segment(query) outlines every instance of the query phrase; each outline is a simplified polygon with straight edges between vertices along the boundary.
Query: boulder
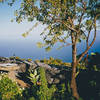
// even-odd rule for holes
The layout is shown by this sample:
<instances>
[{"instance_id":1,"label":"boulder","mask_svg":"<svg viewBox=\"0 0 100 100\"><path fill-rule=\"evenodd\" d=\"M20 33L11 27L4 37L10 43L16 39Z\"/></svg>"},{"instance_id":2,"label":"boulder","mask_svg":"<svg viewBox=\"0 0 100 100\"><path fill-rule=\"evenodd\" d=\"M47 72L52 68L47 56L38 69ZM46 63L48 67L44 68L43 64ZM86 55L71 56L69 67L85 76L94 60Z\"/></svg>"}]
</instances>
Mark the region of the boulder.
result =
<instances>
[{"instance_id":1,"label":"boulder","mask_svg":"<svg viewBox=\"0 0 100 100\"><path fill-rule=\"evenodd\" d=\"M9 72L7 74L10 79L12 79L12 80L17 82L20 86L24 88L30 86L22 80L21 80L18 78L17 78L19 70L22 72L26 72L24 71L26 70L22 71L24 70L21 68L26 67L21 65L20 67L19 65L15 63L16 64L12 63L14 64L10 63L1 63L0 66L0 71L4 71ZM21 71L21 69L22 69L22 70Z\"/></svg>"},{"instance_id":2,"label":"boulder","mask_svg":"<svg viewBox=\"0 0 100 100\"><path fill-rule=\"evenodd\" d=\"M24 61L20 59L19 60L6 58L2 57L0 57L0 61L2 61L0 65L0 70L2 71L6 71L8 72L8 76L12 79L13 79L24 84L25 82L28 83L29 81L27 78L28 73L27 73L29 69L32 70L33 70L39 67L43 67L45 69L46 73L47 82L50 84L58 84L64 81L65 81L66 77L66 73L68 73L72 70L71 69L70 67L62 66L51 65L45 64L41 62L33 61L29 61L31 62L24 60ZM7 60L8 63L5 63L6 61ZM24 86L26 86L25 84Z\"/></svg>"}]
</instances>

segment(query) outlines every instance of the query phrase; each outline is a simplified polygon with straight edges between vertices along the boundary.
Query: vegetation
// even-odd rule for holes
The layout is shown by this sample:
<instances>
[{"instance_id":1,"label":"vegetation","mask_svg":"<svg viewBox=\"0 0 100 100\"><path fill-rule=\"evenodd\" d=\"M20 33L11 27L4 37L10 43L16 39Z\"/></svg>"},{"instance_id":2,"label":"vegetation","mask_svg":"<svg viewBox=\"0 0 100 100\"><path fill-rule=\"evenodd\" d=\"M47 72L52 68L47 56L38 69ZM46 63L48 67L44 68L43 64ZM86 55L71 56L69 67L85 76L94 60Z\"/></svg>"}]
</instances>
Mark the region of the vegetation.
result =
<instances>
[{"instance_id":1,"label":"vegetation","mask_svg":"<svg viewBox=\"0 0 100 100\"><path fill-rule=\"evenodd\" d=\"M19 100L21 97L21 90L16 83L9 79L7 76L3 75L4 76L0 76L2 77L0 81L0 94L1 100Z\"/></svg>"},{"instance_id":2,"label":"vegetation","mask_svg":"<svg viewBox=\"0 0 100 100\"><path fill-rule=\"evenodd\" d=\"M48 84L46 79L45 72L44 68L40 67L39 69L35 70L33 71L35 72L30 72L30 74L29 79L30 77L32 84L33 82L32 89L34 92L35 90L35 95L32 96L37 100L51 100L51 98L52 98L54 93L56 90L55 86L53 85L49 88L48 89Z\"/></svg>"},{"instance_id":3,"label":"vegetation","mask_svg":"<svg viewBox=\"0 0 100 100\"><path fill-rule=\"evenodd\" d=\"M60 47L66 47L64 46L72 45L72 68L71 85L72 95L78 100L80 98L77 87L76 80L77 67L79 63L82 59L88 52L88 51L92 46L94 43L96 38L97 28L97 20L99 20L100 10L99 11L100 1L98 0L40 0L39 5L37 4L38 0L23 0L21 3L20 9L15 12L16 17L16 21L19 23L26 19L31 22L35 19L40 22L47 25L47 26L41 34L43 37L44 42L43 44L39 42L38 45L40 47L46 46L46 50L48 51L51 50L52 46L54 46L54 44L58 42L62 43L62 46ZM80 43L84 38L86 41L86 50L83 52L79 58L77 58L77 43ZM89 43L90 34L93 29L94 31L94 36L92 41L89 45L88 41ZM37 22L31 29L22 35L25 37L27 36L32 29L38 25ZM71 38L71 43L69 43L67 42L67 38ZM12 2L8 4L12 6L12 4L17 0L12 0ZM97 70L96 68L95 66L95 70ZM5 1L3 0L2 0L0 1Z\"/></svg>"},{"instance_id":4,"label":"vegetation","mask_svg":"<svg viewBox=\"0 0 100 100\"><path fill-rule=\"evenodd\" d=\"M39 91L37 92L39 97L39 100L51 100L54 92L56 91L55 86L53 86L50 88L48 88L48 84L46 79L45 72L44 68L40 67L39 70L40 76L40 80L41 84L39 88Z\"/></svg>"},{"instance_id":5,"label":"vegetation","mask_svg":"<svg viewBox=\"0 0 100 100\"><path fill-rule=\"evenodd\" d=\"M70 81L69 77L65 76L68 78L63 83L55 85L53 84L49 85L46 78L46 72L44 68L42 67L37 67L37 68L32 70L28 70L27 78L29 78L31 83L30 82L30 87L28 88L23 89L17 85L18 84L8 78L7 75L2 75L1 73L0 82L0 99L3 100L67 100L75 100L75 99L72 95L70 85ZM98 66L99 62L98 63L94 63L90 70L89 66L84 70L82 66L82 64L81 63L79 67L78 65L79 72L76 76L77 82L79 84L78 87L79 93L82 98L79 98L79 100L98 100L98 98L100 98L100 85L99 79L100 71ZM96 53L90 55L88 59L89 63L89 64L93 63L92 59L98 59L99 56L100 58L100 54ZM53 58L51 59L50 57L49 61L48 61L48 59L44 59L51 63L52 60L56 60L54 61L58 60ZM62 60L61 63L56 66L62 67L63 65ZM83 86L83 82L84 84L84 88L82 88ZM83 92L86 90L87 90L87 92ZM55 65L54 62L53 64ZM83 65L85 66L84 63ZM95 69L94 67L95 64Z\"/></svg>"},{"instance_id":6,"label":"vegetation","mask_svg":"<svg viewBox=\"0 0 100 100\"><path fill-rule=\"evenodd\" d=\"M27 61L30 62L33 60L29 58L28 57Z\"/></svg>"},{"instance_id":7,"label":"vegetation","mask_svg":"<svg viewBox=\"0 0 100 100\"><path fill-rule=\"evenodd\" d=\"M78 64L94 43L96 38L96 34L97 26L96 24L100 14L99 8L100 2L96 0L56 0L40 0L40 2L37 0L23 0L21 3L20 9L16 10L15 13L16 17L16 21L19 23L26 19L31 22L35 19L40 22L47 25L47 26L41 34L43 37L44 42L43 44L39 42L38 45L40 47L46 46L46 51L52 50L51 49L54 44L58 42L64 43L63 44L61 47L66 47L64 46L72 45L72 68L71 85L72 93L74 97L78 100L80 96L79 95L77 88L76 79L75 77L77 72L76 69ZM78 60L77 57L77 43L81 42L84 38L85 39L87 48L86 49L81 55ZM88 42L90 37L90 33L94 28L94 37L89 46ZM36 23L31 29L22 35L25 37L27 36L32 29L38 25L38 23ZM67 38L71 38L71 43L66 42ZM9 3L10 7L16 0L11 0L13 1ZM39 4L35 4L38 2L39 2Z\"/></svg>"},{"instance_id":8,"label":"vegetation","mask_svg":"<svg viewBox=\"0 0 100 100\"><path fill-rule=\"evenodd\" d=\"M44 59L39 61L45 63L45 64L56 65L61 66L59 65L64 66L71 67L71 63L67 63L62 61L63 60L57 59L53 59L55 58L51 57L48 59Z\"/></svg>"}]
</instances>

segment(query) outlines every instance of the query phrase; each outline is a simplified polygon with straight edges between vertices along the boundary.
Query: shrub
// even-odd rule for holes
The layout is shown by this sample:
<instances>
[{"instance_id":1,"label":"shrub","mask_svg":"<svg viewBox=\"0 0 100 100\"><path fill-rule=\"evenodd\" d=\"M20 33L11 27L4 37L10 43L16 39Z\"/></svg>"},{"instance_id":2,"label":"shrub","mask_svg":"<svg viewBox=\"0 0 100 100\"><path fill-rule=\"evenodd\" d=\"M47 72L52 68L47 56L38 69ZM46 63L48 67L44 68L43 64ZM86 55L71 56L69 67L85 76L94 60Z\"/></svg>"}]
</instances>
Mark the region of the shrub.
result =
<instances>
[{"instance_id":1,"label":"shrub","mask_svg":"<svg viewBox=\"0 0 100 100\"><path fill-rule=\"evenodd\" d=\"M33 60L29 58L28 57L27 61L30 62Z\"/></svg>"},{"instance_id":2,"label":"shrub","mask_svg":"<svg viewBox=\"0 0 100 100\"><path fill-rule=\"evenodd\" d=\"M31 97L27 100L35 100L35 98L33 97Z\"/></svg>"},{"instance_id":3,"label":"shrub","mask_svg":"<svg viewBox=\"0 0 100 100\"><path fill-rule=\"evenodd\" d=\"M2 100L16 100L21 97L21 90L20 89L15 82L11 82L13 81L6 76L3 76L1 80L0 81L0 92Z\"/></svg>"},{"instance_id":4,"label":"shrub","mask_svg":"<svg viewBox=\"0 0 100 100\"><path fill-rule=\"evenodd\" d=\"M39 98L39 100L51 100L52 97L54 92L56 91L56 89L54 85L50 88L48 88L48 85L47 80L45 74L45 69L41 67L39 69L40 76L40 80L41 84L37 93L37 94Z\"/></svg>"},{"instance_id":5,"label":"shrub","mask_svg":"<svg viewBox=\"0 0 100 100\"><path fill-rule=\"evenodd\" d=\"M45 69L41 67L37 70L38 69L36 69L32 71L28 71L30 72L29 77L29 78L33 84L32 88L31 86L32 96L31 94L32 98L29 98L34 100L36 99L37 100L51 100L52 97L54 92L56 91L56 89L54 85L51 86L51 88L48 88L48 85L47 80L45 74Z\"/></svg>"},{"instance_id":6,"label":"shrub","mask_svg":"<svg viewBox=\"0 0 100 100\"><path fill-rule=\"evenodd\" d=\"M55 97L56 99L54 100L66 100L67 92L66 93L66 88L64 83L60 84L59 84L57 89Z\"/></svg>"},{"instance_id":7,"label":"shrub","mask_svg":"<svg viewBox=\"0 0 100 100\"><path fill-rule=\"evenodd\" d=\"M39 77L38 73L36 69L34 70L29 70L29 77L28 77L34 85L36 85L38 80L39 80L40 75Z\"/></svg>"},{"instance_id":8,"label":"shrub","mask_svg":"<svg viewBox=\"0 0 100 100\"><path fill-rule=\"evenodd\" d=\"M16 60L20 60L21 58L17 56L15 58Z\"/></svg>"},{"instance_id":9,"label":"shrub","mask_svg":"<svg viewBox=\"0 0 100 100\"><path fill-rule=\"evenodd\" d=\"M48 58L50 59L43 58L45 59L39 61L47 64L51 64L61 66L65 66L70 67L71 65L71 63L65 63L61 60L59 59L55 59L52 57Z\"/></svg>"}]
</instances>

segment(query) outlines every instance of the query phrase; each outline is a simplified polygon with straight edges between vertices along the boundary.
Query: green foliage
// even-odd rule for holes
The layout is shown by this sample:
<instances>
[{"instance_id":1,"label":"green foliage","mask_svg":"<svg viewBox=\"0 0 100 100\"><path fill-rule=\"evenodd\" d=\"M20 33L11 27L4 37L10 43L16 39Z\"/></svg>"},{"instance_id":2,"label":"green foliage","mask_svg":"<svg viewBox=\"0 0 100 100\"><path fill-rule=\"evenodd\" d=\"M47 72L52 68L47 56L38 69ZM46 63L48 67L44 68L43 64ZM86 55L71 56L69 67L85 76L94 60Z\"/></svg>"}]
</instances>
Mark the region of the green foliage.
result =
<instances>
[{"instance_id":1,"label":"green foliage","mask_svg":"<svg viewBox=\"0 0 100 100\"><path fill-rule=\"evenodd\" d=\"M16 60L20 60L21 58L17 56L15 58Z\"/></svg>"},{"instance_id":2,"label":"green foliage","mask_svg":"<svg viewBox=\"0 0 100 100\"><path fill-rule=\"evenodd\" d=\"M17 56L12 56L10 57L11 61L12 59L21 60L21 58Z\"/></svg>"},{"instance_id":3,"label":"green foliage","mask_svg":"<svg viewBox=\"0 0 100 100\"><path fill-rule=\"evenodd\" d=\"M39 100L51 100L51 99L53 95L53 94L56 90L55 86L53 86L50 88L48 88L48 84L46 79L45 72L44 68L40 67L39 70L40 76L40 80L41 84L37 93L39 97Z\"/></svg>"},{"instance_id":4,"label":"green foliage","mask_svg":"<svg viewBox=\"0 0 100 100\"><path fill-rule=\"evenodd\" d=\"M91 55L96 55L96 53L92 52Z\"/></svg>"},{"instance_id":5,"label":"green foliage","mask_svg":"<svg viewBox=\"0 0 100 100\"><path fill-rule=\"evenodd\" d=\"M45 48L47 52L51 50L51 47L49 46Z\"/></svg>"},{"instance_id":6,"label":"green foliage","mask_svg":"<svg viewBox=\"0 0 100 100\"><path fill-rule=\"evenodd\" d=\"M2 99L3 100L17 100L21 98L21 90L20 89L15 82L11 82L13 81L11 80L7 77L6 76L2 76L2 79L0 81L0 92Z\"/></svg>"},{"instance_id":7,"label":"green foliage","mask_svg":"<svg viewBox=\"0 0 100 100\"><path fill-rule=\"evenodd\" d=\"M43 68L39 68L40 78L41 85L39 91L38 90L38 95L40 100L47 100L48 94L47 80L46 80L45 76L45 72Z\"/></svg>"},{"instance_id":8,"label":"green foliage","mask_svg":"<svg viewBox=\"0 0 100 100\"><path fill-rule=\"evenodd\" d=\"M46 46L46 49L48 52L55 43L60 42L64 44L65 47L67 43L66 40L67 38L71 37L72 32L74 36L75 37L77 38L77 42L81 42L82 39L86 39L87 32L89 31L91 26L92 26L92 30L94 27L93 18L98 14L100 13L99 8L100 2L96 0L87 0L89 1L83 0L85 1L80 0L76 1L78 0L39 0L41 1L35 0L23 0L20 5L20 8L14 12L15 18L18 23L22 22L25 18L26 19L30 22L34 21L34 19L47 25L47 27L43 30L44 31L40 34L44 36L43 37L44 43L43 44L39 42L39 43L36 44L40 47ZM37 22L36 23L33 27L29 29L30 30L26 32L21 36L25 37L38 25ZM11 2L9 2L9 5L11 5L17 0L11 0ZM0 0L2 1L4 0Z\"/></svg>"},{"instance_id":9,"label":"green foliage","mask_svg":"<svg viewBox=\"0 0 100 100\"><path fill-rule=\"evenodd\" d=\"M15 12L16 22L20 23L21 22L25 19L27 19L29 22L34 20L35 19L43 24L46 24L47 26L42 33L43 38L44 42L43 44L39 43L38 44L39 48L40 47L46 46L46 51L50 51L52 47L56 43L58 42L63 43L63 46L67 46L65 45L68 44L66 39L69 38L73 41L72 44L76 45L77 42L81 42L83 39L87 39L87 35L89 35L89 31L90 31L96 27L97 29L96 25L95 20L94 20L97 15L100 14L100 1L94 0L23 0L21 3L20 8ZM23 34L23 35L25 38L34 27L28 31ZM55 64L55 65L59 64L56 60L52 60L54 61L50 62L51 64ZM11 6L15 2L15 0L11 0L12 2L8 4ZM44 95L44 100L45 100L46 96L46 94L42 94ZM92 44L93 43L95 39L95 34L94 37ZM74 49L75 48L72 48L72 52ZM75 53L71 54L74 55L75 55ZM92 46L92 45L93 44L89 45ZM84 52L83 55L85 55ZM96 19L97 20L99 17ZM62 63L61 61L60 63ZM88 49L87 50L88 52Z\"/></svg>"},{"instance_id":10,"label":"green foliage","mask_svg":"<svg viewBox=\"0 0 100 100\"><path fill-rule=\"evenodd\" d=\"M71 90L69 82L68 83L66 87L65 83L60 84L57 86L57 90L54 97L55 99L52 100L76 100L72 97L71 92Z\"/></svg>"},{"instance_id":11,"label":"green foliage","mask_svg":"<svg viewBox=\"0 0 100 100\"><path fill-rule=\"evenodd\" d=\"M96 65L94 65L93 68L94 71L99 71Z\"/></svg>"},{"instance_id":12,"label":"green foliage","mask_svg":"<svg viewBox=\"0 0 100 100\"><path fill-rule=\"evenodd\" d=\"M33 60L29 58L28 57L27 61L30 62Z\"/></svg>"},{"instance_id":13,"label":"green foliage","mask_svg":"<svg viewBox=\"0 0 100 100\"><path fill-rule=\"evenodd\" d=\"M66 93L66 89L65 84L61 84L61 86L59 88L58 93L59 91L59 95L58 99L61 100L66 100L67 95L66 97L67 94Z\"/></svg>"},{"instance_id":14,"label":"green foliage","mask_svg":"<svg viewBox=\"0 0 100 100\"><path fill-rule=\"evenodd\" d=\"M30 79L33 84L31 88L32 94L31 96L33 97L29 99L30 100L30 99L35 100L35 99L38 100L51 100L51 98L52 98L54 93L56 90L55 86L53 84L49 89L48 87L47 78L46 80L45 72L44 68L40 67L39 69L36 69L32 71L29 71L29 73L30 73L28 78ZM30 92L26 93L27 94Z\"/></svg>"},{"instance_id":15,"label":"green foliage","mask_svg":"<svg viewBox=\"0 0 100 100\"><path fill-rule=\"evenodd\" d=\"M77 66L77 67L79 70L82 69L84 70L87 69L86 64L83 60L82 62L80 62Z\"/></svg>"},{"instance_id":16,"label":"green foliage","mask_svg":"<svg viewBox=\"0 0 100 100\"><path fill-rule=\"evenodd\" d=\"M41 48L45 45L43 43L39 42L37 42L37 46L40 48Z\"/></svg>"},{"instance_id":17,"label":"green foliage","mask_svg":"<svg viewBox=\"0 0 100 100\"><path fill-rule=\"evenodd\" d=\"M3 0L0 0L1 3Z\"/></svg>"},{"instance_id":18,"label":"green foliage","mask_svg":"<svg viewBox=\"0 0 100 100\"><path fill-rule=\"evenodd\" d=\"M38 75L38 73L36 69L34 70L29 70L29 77L28 77L34 85L36 85L38 80L39 80L40 75Z\"/></svg>"},{"instance_id":19,"label":"green foliage","mask_svg":"<svg viewBox=\"0 0 100 100\"><path fill-rule=\"evenodd\" d=\"M95 80L91 80L90 82L89 80L89 85L93 87L94 86L95 88L96 84L96 81Z\"/></svg>"},{"instance_id":20,"label":"green foliage","mask_svg":"<svg viewBox=\"0 0 100 100\"><path fill-rule=\"evenodd\" d=\"M31 97L27 100L37 100L33 97Z\"/></svg>"},{"instance_id":21,"label":"green foliage","mask_svg":"<svg viewBox=\"0 0 100 100\"><path fill-rule=\"evenodd\" d=\"M54 59L53 57L48 58L50 59L45 59L45 58L42 60L39 61L47 64L51 64L55 65L64 66L70 67L71 65L71 63L67 63L62 61L63 60L58 59Z\"/></svg>"}]
</instances>

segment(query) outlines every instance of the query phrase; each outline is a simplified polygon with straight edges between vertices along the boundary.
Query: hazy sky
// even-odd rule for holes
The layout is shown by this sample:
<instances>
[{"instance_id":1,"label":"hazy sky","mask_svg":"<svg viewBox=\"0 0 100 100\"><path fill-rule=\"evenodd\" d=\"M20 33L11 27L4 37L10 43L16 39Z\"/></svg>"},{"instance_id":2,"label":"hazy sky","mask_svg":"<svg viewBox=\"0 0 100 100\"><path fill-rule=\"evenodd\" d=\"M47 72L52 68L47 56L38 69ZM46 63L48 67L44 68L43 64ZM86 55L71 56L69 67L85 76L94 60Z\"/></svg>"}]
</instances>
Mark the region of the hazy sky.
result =
<instances>
[{"instance_id":1,"label":"hazy sky","mask_svg":"<svg viewBox=\"0 0 100 100\"><path fill-rule=\"evenodd\" d=\"M8 39L10 40L16 38L23 39L22 34L23 33L25 32L35 24L34 22L30 22L30 23L25 21L19 24L18 23L14 21L15 22L11 22L11 19L15 18L14 17L14 12L17 8L18 10L19 4L19 2L15 3L12 7L9 7L6 3L2 4L0 2L0 39L5 39L9 40ZM34 29L27 38L24 39L40 40L38 39L40 39L40 35L39 35L42 31L44 26L42 25L38 25L40 26L36 26L38 27Z\"/></svg>"}]
</instances>

